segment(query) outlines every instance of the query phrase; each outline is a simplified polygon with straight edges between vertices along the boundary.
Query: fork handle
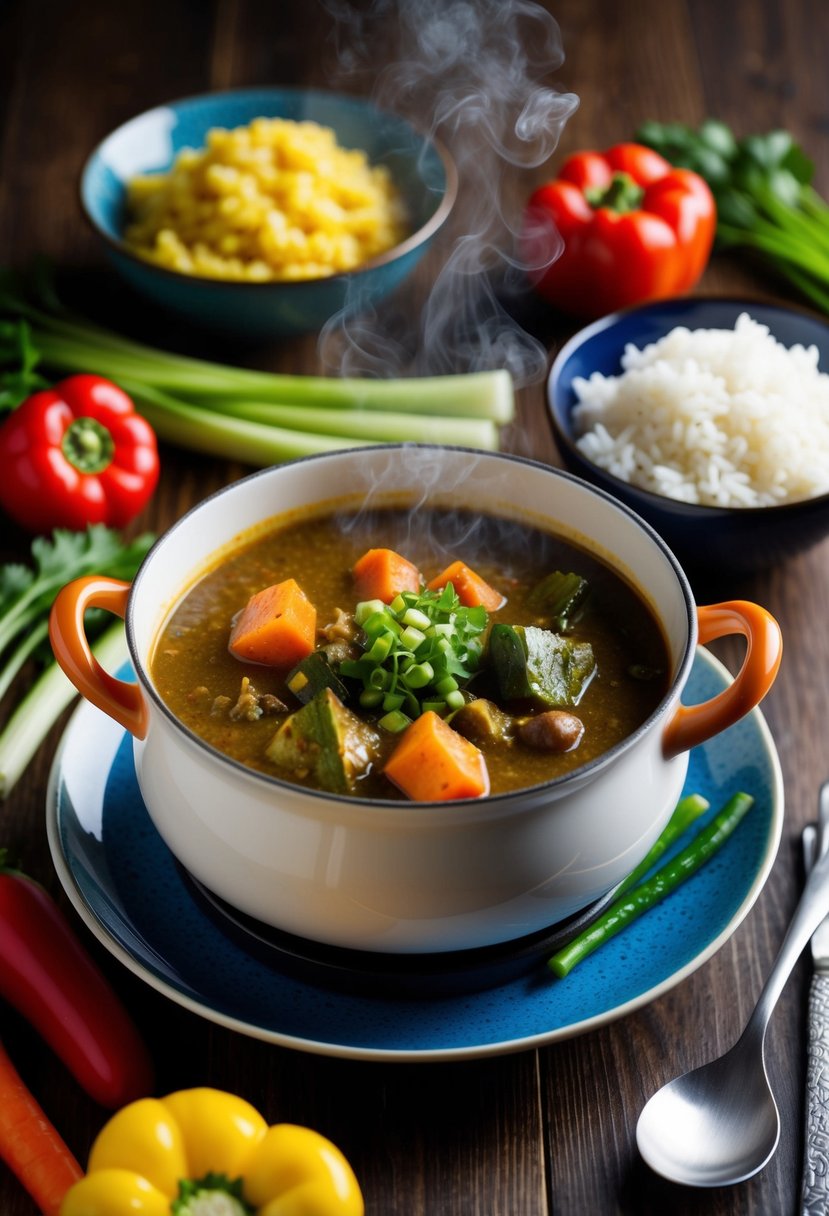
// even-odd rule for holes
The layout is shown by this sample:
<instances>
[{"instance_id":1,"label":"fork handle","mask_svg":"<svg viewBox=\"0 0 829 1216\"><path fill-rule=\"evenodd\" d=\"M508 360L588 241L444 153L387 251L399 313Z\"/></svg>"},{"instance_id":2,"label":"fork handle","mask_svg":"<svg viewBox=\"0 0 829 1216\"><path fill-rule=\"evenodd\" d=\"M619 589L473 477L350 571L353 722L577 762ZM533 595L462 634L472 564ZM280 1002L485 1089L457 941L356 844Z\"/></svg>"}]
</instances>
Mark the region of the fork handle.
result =
<instances>
[{"instance_id":1,"label":"fork handle","mask_svg":"<svg viewBox=\"0 0 829 1216\"><path fill-rule=\"evenodd\" d=\"M801 1216L825 1216L829 1207L829 975L815 974L812 978L809 996L807 1065L805 1095L805 1142L801 1194Z\"/></svg>"}]
</instances>

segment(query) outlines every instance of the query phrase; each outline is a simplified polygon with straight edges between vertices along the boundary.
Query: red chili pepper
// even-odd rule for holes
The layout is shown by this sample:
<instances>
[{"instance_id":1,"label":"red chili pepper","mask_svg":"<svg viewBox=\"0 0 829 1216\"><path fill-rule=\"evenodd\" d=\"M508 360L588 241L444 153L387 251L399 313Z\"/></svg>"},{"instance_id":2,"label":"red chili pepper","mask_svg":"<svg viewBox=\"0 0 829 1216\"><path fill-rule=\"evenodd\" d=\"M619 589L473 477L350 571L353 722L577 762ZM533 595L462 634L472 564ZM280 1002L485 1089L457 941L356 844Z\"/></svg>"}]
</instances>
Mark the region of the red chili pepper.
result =
<instances>
[{"instance_id":1,"label":"red chili pepper","mask_svg":"<svg viewBox=\"0 0 829 1216\"><path fill-rule=\"evenodd\" d=\"M56 1053L86 1092L102 1106L112 1109L152 1093L154 1081L151 1058L131 1018L97 966L78 941L56 903L41 885L23 873L5 866L4 850L0 850L0 995L23 1015Z\"/></svg>"},{"instance_id":2,"label":"red chili pepper","mask_svg":"<svg viewBox=\"0 0 829 1216\"><path fill-rule=\"evenodd\" d=\"M0 505L29 532L47 532L58 526L79 531L94 522L121 529L143 508L158 483L159 467L156 437L149 423L135 411L130 397L113 383L98 376L79 373L28 397L0 426Z\"/></svg>"},{"instance_id":3,"label":"red chili pepper","mask_svg":"<svg viewBox=\"0 0 829 1216\"><path fill-rule=\"evenodd\" d=\"M557 179L538 188L529 199L524 229L524 249L528 265L539 268L536 290L559 310L585 318L598 317L639 302L683 294L696 285L709 259L716 228L716 205L707 183L693 171L673 167L652 149L630 143L617 145L604 153L580 152L566 160ZM555 261L556 230L563 241L563 249Z\"/></svg>"}]
</instances>

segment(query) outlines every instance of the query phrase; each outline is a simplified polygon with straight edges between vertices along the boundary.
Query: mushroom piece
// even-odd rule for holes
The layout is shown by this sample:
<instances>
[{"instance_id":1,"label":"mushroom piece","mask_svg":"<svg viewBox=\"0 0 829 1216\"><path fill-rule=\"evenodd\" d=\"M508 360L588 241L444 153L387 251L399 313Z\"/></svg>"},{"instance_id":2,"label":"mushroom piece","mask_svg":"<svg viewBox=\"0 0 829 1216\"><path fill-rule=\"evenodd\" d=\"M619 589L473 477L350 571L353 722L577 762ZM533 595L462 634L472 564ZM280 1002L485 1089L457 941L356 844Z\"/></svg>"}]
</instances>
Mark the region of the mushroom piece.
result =
<instances>
[{"instance_id":1,"label":"mushroom piece","mask_svg":"<svg viewBox=\"0 0 829 1216\"><path fill-rule=\"evenodd\" d=\"M527 719L520 724L517 731L518 738L524 744L536 750L555 752L566 752L575 749L581 741L585 729L582 720L568 711L554 709L546 711Z\"/></svg>"}]
</instances>

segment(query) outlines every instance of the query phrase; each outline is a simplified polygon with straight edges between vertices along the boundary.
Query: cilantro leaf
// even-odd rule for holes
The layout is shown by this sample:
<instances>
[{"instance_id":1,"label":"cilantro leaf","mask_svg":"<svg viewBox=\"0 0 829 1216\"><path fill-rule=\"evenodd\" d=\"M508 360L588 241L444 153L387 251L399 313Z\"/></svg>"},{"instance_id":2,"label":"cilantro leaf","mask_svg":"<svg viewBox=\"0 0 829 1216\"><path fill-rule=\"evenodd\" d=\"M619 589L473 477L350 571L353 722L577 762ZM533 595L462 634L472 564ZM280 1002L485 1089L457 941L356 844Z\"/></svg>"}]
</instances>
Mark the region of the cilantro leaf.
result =
<instances>
[{"instance_id":1,"label":"cilantro leaf","mask_svg":"<svg viewBox=\"0 0 829 1216\"><path fill-rule=\"evenodd\" d=\"M123 542L119 533L102 525L90 525L84 533L56 528L51 538L37 537L32 543L33 572L15 563L0 567L0 656L20 632L32 628L47 617L57 591L66 583L76 578L95 573L126 580L132 579L154 539L150 534L145 534L128 543Z\"/></svg>"},{"instance_id":2,"label":"cilantro leaf","mask_svg":"<svg viewBox=\"0 0 829 1216\"><path fill-rule=\"evenodd\" d=\"M30 327L25 320L13 323L7 322L0 324L0 364L11 364L10 369L0 374L0 411L14 409L35 391L49 387L50 382L35 370L42 359L32 340Z\"/></svg>"},{"instance_id":3,"label":"cilantro leaf","mask_svg":"<svg viewBox=\"0 0 829 1216\"><path fill-rule=\"evenodd\" d=\"M0 701L6 696L24 666L35 662L45 669L18 702L0 735L0 798L5 798L16 783L33 754L75 693L53 657L48 638L49 613L57 591L70 580L93 573L131 581L155 537L146 534L126 543L117 532L102 525L92 525L83 533L56 529L51 538L39 537L31 545L32 566L15 563L0 564ZM104 631L104 626L113 620L112 615L94 608L85 613L84 626L88 636L109 653L115 641L124 636L119 620Z\"/></svg>"}]
</instances>

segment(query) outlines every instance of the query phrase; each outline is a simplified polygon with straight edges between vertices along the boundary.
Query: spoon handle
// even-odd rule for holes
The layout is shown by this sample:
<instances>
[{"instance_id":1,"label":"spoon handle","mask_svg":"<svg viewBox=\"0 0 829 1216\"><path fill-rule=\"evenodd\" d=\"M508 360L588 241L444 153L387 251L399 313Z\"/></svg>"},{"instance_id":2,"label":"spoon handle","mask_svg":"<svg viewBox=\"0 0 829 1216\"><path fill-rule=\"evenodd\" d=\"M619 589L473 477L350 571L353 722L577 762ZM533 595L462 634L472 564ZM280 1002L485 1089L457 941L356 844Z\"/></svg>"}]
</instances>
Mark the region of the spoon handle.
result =
<instances>
[{"instance_id":1,"label":"spoon handle","mask_svg":"<svg viewBox=\"0 0 829 1216\"><path fill-rule=\"evenodd\" d=\"M809 1034L806 1085L806 1106L804 1158L801 1194L801 1216L824 1216L829 1208L829 974L815 974L812 979L809 997Z\"/></svg>"},{"instance_id":2,"label":"spoon handle","mask_svg":"<svg viewBox=\"0 0 829 1216\"><path fill-rule=\"evenodd\" d=\"M798 905L766 982L744 1032L744 1037L751 1034L763 1033L790 974L800 955L820 923L829 912L829 852L817 859L809 874Z\"/></svg>"}]
</instances>

